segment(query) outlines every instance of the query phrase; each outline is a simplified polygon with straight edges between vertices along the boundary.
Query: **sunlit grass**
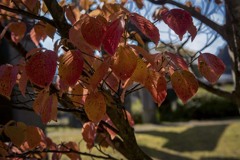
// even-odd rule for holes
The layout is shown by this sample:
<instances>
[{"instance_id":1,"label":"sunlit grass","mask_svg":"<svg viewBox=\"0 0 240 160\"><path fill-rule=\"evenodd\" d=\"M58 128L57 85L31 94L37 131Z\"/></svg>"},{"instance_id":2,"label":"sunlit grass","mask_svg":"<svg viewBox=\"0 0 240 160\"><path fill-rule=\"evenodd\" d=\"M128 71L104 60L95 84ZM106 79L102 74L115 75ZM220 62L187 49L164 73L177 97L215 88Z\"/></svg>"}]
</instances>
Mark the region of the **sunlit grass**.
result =
<instances>
[{"instance_id":1,"label":"sunlit grass","mask_svg":"<svg viewBox=\"0 0 240 160\"><path fill-rule=\"evenodd\" d=\"M187 124L171 126L155 125L137 125L135 128L136 132L136 136L139 144L143 149L144 151L155 159L180 160L186 160L190 159L199 160L213 159L236 160L240 159L240 120L225 124L217 123L205 124L191 125ZM81 133L81 129L71 128L59 128L47 128L48 136L52 138L54 142L58 143L70 141L74 141L80 143L80 150L83 152L89 152L86 148L85 143L82 139ZM120 159L123 157L116 151L110 148L104 150L112 156ZM94 147L90 153L96 154L101 155ZM81 157L84 159L91 159L91 157ZM66 157L63 159L67 159Z\"/></svg>"}]
</instances>

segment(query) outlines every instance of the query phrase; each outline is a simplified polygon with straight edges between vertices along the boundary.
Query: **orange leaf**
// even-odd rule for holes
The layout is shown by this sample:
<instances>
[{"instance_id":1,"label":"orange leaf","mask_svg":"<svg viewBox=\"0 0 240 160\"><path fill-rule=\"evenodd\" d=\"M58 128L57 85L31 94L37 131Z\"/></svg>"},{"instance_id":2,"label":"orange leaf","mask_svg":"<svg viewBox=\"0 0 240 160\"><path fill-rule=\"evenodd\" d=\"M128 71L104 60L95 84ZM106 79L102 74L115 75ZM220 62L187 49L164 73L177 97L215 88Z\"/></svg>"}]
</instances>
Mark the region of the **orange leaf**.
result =
<instances>
[{"instance_id":1,"label":"orange leaf","mask_svg":"<svg viewBox=\"0 0 240 160\"><path fill-rule=\"evenodd\" d=\"M125 21L121 18L118 19L113 22L107 27L107 31L105 37L103 41L103 49L108 53L111 55L115 55L114 54L117 48L120 41L122 35L124 31L125 23Z\"/></svg>"},{"instance_id":2,"label":"orange leaf","mask_svg":"<svg viewBox=\"0 0 240 160\"><path fill-rule=\"evenodd\" d=\"M18 122L17 125L11 126L6 126L4 129L4 133L5 133L7 137L9 137L12 142L18 147L19 147L23 144L26 139L25 130L26 132L27 127L24 123L20 122Z\"/></svg>"},{"instance_id":3,"label":"orange leaf","mask_svg":"<svg viewBox=\"0 0 240 160\"><path fill-rule=\"evenodd\" d=\"M27 28L25 23L23 22L14 22L10 25L9 29L11 32L11 38L13 42L17 44L18 43L21 41L25 34Z\"/></svg>"},{"instance_id":4,"label":"orange leaf","mask_svg":"<svg viewBox=\"0 0 240 160\"><path fill-rule=\"evenodd\" d=\"M135 54L132 49L128 46L122 47L124 46L119 46L118 51L117 49L116 53L113 58L114 58L113 63L111 67L113 71L120 79L124 81L130 77L133 73L137 65L137 58Z\"/></svg>"},{"instance_id":5,"label":"orange leaf","mask_svg":"<svg viewBox=\"0 0 240 160\"><path fill-rule=\"evenodd\" d=\"M144 17L136 13L132 13L129 18L131 23L141 31L144 35L145 36L151 40L157 45L159 41L160 37L159 31L157 27L147 19Z\"/></svg>"},{"instance_id":6,"label":"orange leaf","mask_svg":"<svg viewBox=\"0 0 240 160\"><path fill-rule=\"evenodd\" d=\"M192 36L192 40L194 39L197 33L197 29L196 28L193 24L191 15L186 11L181 9L174 9L164 12L162 12L162 15L161 15L164 22L179 36L180 40L182 40L183 35L188 31L191 35Z\"/></svg>"},{"instance_id":7,"label":"orange leaf","mask_svg":"<svg viewBox=\"0 0 240 160\"><path fill-rule=\"evenodd\" d=\"M45 33L52 39L53 39L56 32L56 28L51 25L47 23L45 27Z\"/></svg>"},{"instance_id":8,"label":"orange leaf","mask_svg":"<svg viewBox=\"0 0 240 160\"><path fill-rule=\"evenodd\" d=\"M65 8L66 16L71 23L73 24L80 19L80 17L81 13L80 13L79 9L71 5L70 5Z\"/></svg>"},{"instance_id":9,"label":"orange leaf","mask_svg":"<svg viewBox=\"0 0 240 160\"><path fill-rule=\"evenodd\" d=\"M84 124L82 130L82 135L83 139L87 144L87 148L89 149L93 148L94 144L94 140L96 135L96 131L95 124L92 122L87 122L85 123Z\"/></svg>"},{"instance_id":10,"label":"orange leaf","mask_svg":"<svg viewBox=\"0 0 240 160\"><path fill-rule=\"evenodd\" d=\"M79 0L79 3L82 8L87 11L88 11L91 5L95 3L93 0Z\"/></svg>"},{"instance_id":11,"label":"orange leaf","mask_svg":"<svg viewBox=\"0 0 240 160\"><path fill-rule=\"evenodd\" d=\"M77 85L72 88L71 97L71 99L74 105L78 107L80 107L81 104L84 104L87 96L88 90L84 88L83 88L82 84L78 83Z\"/></svg>"},{"instance_id":12,"label":"orange leaf","mask_svg":"<svg viewBox=\"0 0 240 160\"><path fill-rule=\"evenodd\" d=\"M37 24L31 29L30 34L30 36L32 40L36 46L40 46L39 45L40 40L45 40L45 39L47 36L45 30L45 26L41 24Z\"/></svg>"},{"instance_id":13,"label":"orange leaf","mask_svg":"<svg viewBox=\"0 0 240 160\"><path fill-rule=\"evenodd\" d=\"M197 92L198 88L198 82L192 73L188 71L184 70L177 70L179 71L175 71L171 76L171 80L172 86L176 93L179 98L185 103Z\"/></svg>"},{"instance_id":14,"label":"orange leaf","mask_svg":"<svg viewBox=\"0 0 240 160\"><path fill-rule=\"evenodd\" d=\"M39 128L32 126L28 126L26 130L26 140L29 147L29 149L33 149L38 146L40 145L41 140L41 136L39 132Z\"/></svg>"},{"instance_id":15,"label":"orange leaf","mask_svg":"<svg viewBox=\"0 0 240 160\"><path fill-rule=\"evenodd\" d=\"M43 51L39 51L32 55L28 61L27 61L25 69L28 77L31 82L40 87L47 88L51 83L55 74L56 69L57 65L57 53L54 52L49 50Z\"/></svg>"},{"instance_id":16,"label":"orange leaf","mask_svg":"<svg viewBox=\"0 0 240 160\"><path fill-rule=\"evenodd\" d=\"M72 44L73 43L79 50L89 54L92 53L94 48L92 48L92 46L87 43L83 37L82 33L81 32L81 26L83 22L84 17L88 17L83 15L82 17L81 15L81 20L77 21L74 25L73 28L72 26L69 32L69 38Z\"/></svg>"},{"instance_id":17,"label":"orange leaf","mask_svg":"<svg viewBox=\"0 0 240 160\"><path fill-rule=\"evenodd\" d=\"M104 96L99 92L93 93L95 92L93 92L89 94L86 99L85 106L85 110L87 115L89 119L95 123L97 123L102 119L106 112L106 104Z\"/></svg>"},{"instance_id":18,"label":"orange leaf","mask_svg":"<svg viewBox=\"0 0 240 160\"><path fill-rule=\"evenodd\" d=\"M225 65L221 59L214 55L209 53L202 53L204 54L200 54L200 56L198 58L198 68L200 72L210 83L214 84L224 72L225 70Z\"/></svg>"},{"instance_id":19,"label":"orange leaf","mask_svg":"<svg viewBox=\"0 0 240 160\"><path fill-rule=\"evenodd\" d=\"M109 60L111 59L105 59L95 71L95 74L94 72L93 77L92 75L89 81L90 89L92 91L93 91L97 88L98 84L102 81L105 76L107 75L109 67L110 67L110 62Z\"/></svg>"},{"instance_id":20,"label":"orange leaf","mask_svg":"<svg viewBox=\"0 0 240 160\"><path fill-rule=\"evenodd\" d=\"M48 91L42 90L38 95L33 104L33 108L35 112L39 115L40 115L42 122L45 124L50 121L52 120L56 121L57 119L57 107L58 103L57 96L54 94L49 95Z\"/></svg>"},{"instance_id":21,"label":"orange leaf","mask_svg":"<svg viewBox=\"0 0 240 160\"><path fill-rule=\"evenodd\" d=\"M101 45L105 35L106 31L106 27L105 23L100 20L99 18L95 18L88 16L87 17L83 19L83 22L81 26L81 32L83 37L86 41L89 44L97 48L100 48Z\"/></svg>"},{"instance_id":22,"label":"orange leaf","mask_svg":"<svg viewBox=\"0 0 240 160\"><path fill-rule=\"evenodd\" d=\"M148 75L146 78L145 84L144 85L150 92L152 96L154 101L159 104L158 105L159 107L161 104L165 99L167 94L166 89L167 91L167 84L165 78L157 72L149 70Z\"/></svg>"},{"instance_id":23,"label":"orange leaf","mask_svg":"<svg viewBox=\"0 0 240 160\"><path fill-rule=\"evenodd\" d=\"M155 67L155 70L159 71L159 68L164 67L162 63L163 63L163 57L161 53L151 54L143 48L139 46L131 45L130 44L131 48L132 48L136 51L135 52L142 56L143 56L144 60L145 58L147 62L151 64L154 69Z\"/></svg>"},{"instance_id":24,"label":"orange leaf","mask_svg":"<svg viewBox=\"0 0 240 160\"><path fill-rule=\"evenodd\" d=\"M144 84L148 74L147 64L145 62L144 63L142 59L138 58L137 63L137 65L131 77L131 81L132 80L136 82L140 82L138 83Z\"/></svg>"},{"instance_id":25,"label":"orange leaf","mask_svg":"<svg viewBox=\"0 0 240 160\"><path fill-rule=\"evenodd\" d=\"M144 7L143 0L133 0L136 4L139 9L142 9L143 5Z\"/></svg>"},{"instance_id":26,"label":"orange leaf","mask_svg":"<svg viewBox=\"0 0 240 160\"><path fill-rule=\"evenodd\" d=\"M78 50L69 50L69 51L63 54L59 61L60 62L59 67L60 85L63 86L74 86L77 82L79 79L83 69L83 64L84 62L82 57L82 53Z\"/></svg>"},{"instance_id":27,"label":"orange leaf","mask_svg":"<svg viewBox=\"0 0 240 160\"><path fill-rule=\"evenodd\" d=\"M12 92L13 86L15 85L17 78L18 71L18 67L16 66L14 66L7 64L5 65L0 66L0 94L4 96L9 99L10 99L10 96Z\"/></svg>"}]
</instances>

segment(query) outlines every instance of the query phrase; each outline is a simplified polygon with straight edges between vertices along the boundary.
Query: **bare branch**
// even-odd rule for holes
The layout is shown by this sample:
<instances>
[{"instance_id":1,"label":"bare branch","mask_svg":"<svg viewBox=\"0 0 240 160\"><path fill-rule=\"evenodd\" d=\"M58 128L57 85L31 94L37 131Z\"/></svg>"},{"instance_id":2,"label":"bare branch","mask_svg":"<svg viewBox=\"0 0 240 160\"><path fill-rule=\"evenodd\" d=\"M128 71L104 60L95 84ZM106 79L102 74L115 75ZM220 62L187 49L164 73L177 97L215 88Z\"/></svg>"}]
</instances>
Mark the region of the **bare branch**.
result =
<instances>
[{"instance_id":1,"label":"bare branch","mask_svg":"<svg viewBox=\"0 0 240 160\"><path fill-rule=\"evenodd\" d=\"M0 9L8 11L13 13L20 14L29 18L32 19L40 20L45 22L55 27L56 27L54 21L51 20L43 16L38 16L26 11L19 9L10 8L6 6L0 4Z\"/></svg>"},{"instance_id":2,"label":"bare branch","mask_svg":"<svg viewBox=\"0 0 240 160\"><path fill-rule=\"evenodd\" d=\"M230 93L229 92L218 89L215 88L211 85L206 84L201 81L198 81L199 85L199 86L208 91L214 94L227 99L235 101L234 100L233 95Z\"/></svg>"},{"instance_id":3,"label":"bare branch","mask_svg":"<svg viewBox=\"0 0 240 160\"><path fill-rule=\"evenodd\" d=\"M62 153L64 154L75 153L79 155L93 157L91 158L106 159L117 160L117 159L109 155L103 156L89 153L85 152L75 151L77 150L69 149L68 151L58 150L45 149L43 150L32 150L21 153L13 153L5 157L12 158L16 157L21 158L26 158L30 156L35 154L48 153Z\"/></svg>"}]
</instances>

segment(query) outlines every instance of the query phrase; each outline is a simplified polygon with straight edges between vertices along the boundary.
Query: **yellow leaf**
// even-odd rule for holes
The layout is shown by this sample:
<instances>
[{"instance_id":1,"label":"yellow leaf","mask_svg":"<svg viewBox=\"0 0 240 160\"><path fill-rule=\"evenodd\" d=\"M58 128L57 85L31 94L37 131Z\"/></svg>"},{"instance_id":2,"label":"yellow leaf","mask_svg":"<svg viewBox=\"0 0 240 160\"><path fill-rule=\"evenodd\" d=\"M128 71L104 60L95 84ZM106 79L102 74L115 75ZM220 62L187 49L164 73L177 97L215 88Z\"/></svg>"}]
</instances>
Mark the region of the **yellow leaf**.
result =
<instances>
[{"instance_id":1,"label":"yellow leaf","mask_svg":"<svg viewBox=\"0 0 240 160\"><path fill-rule=\"evenodd\" d=\"M114 58L113 63L111 67L113 71L120 79L124 81L128 79L133 73L137 65L137 57L133 51L129 46L120 46L116 52L116 53L113 58Z\"/></svg>"},{"instance_id":2,"label":"yellow leaf","mask_svg":"<svg viewBox=\"0 0 240 160\"><path fill-rule=\"evenodd\" d=\"M106 104L104 96L103 97L102 93L98 92L94 93L94 92L90 94L89 94L86 99L85 106L85 110L87 115L90 120L96 123L100 121L102 119L106 112Z\"/></svg>"},{"instance_id":3,"label":"yellow leaf","mask_svg":"<svg viewBox=\"0 0 240 160\"><path fill-rule=\"evenodd\" d=\"M27 127L24 123L18 122L17 125L13 126L6 126L4 129L4 133L5 133L7 137L9 137L12 142L18 147L19 147L25 142L26 138L26 134L25 134Z\"/></svg>"}]
</instances>

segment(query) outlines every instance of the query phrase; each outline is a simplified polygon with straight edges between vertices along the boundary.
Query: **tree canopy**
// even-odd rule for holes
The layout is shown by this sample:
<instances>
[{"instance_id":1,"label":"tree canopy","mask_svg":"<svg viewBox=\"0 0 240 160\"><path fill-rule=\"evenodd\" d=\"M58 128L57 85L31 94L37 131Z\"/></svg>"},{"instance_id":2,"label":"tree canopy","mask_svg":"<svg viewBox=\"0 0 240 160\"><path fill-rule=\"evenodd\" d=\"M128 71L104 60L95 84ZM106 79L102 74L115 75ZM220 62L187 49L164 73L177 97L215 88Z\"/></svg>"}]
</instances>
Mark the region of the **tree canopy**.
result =
<instances>
[{"instance_id":1,"label":"tree canopy","mask_svg":"<svg viewBox=\"0 0 240 160\"><path fill-rule=\"evenodd\" d=\"M225 5L227 19L224 26L219 25L201 13L201 8L188 1L184 4L171 0L149 0L149 3L160 6L154 11L153 18L154 22L139 13L127 9L128 4L135 5L140 9L144 8L144 1L140 0L127 1L123 0L118 2L105 0L97 1L80 0L75 2L51 0L29 0L0 0L1 39L5 40L17 50L22 57L14 64L4 64L0 66L0 95L9 100L13 99L13 89L15 85L23 97L32 93L33 108L24 107L31 110L41 117L42 122L46 124L51 121L56 121L59 110L73 113L78 117L83 125L82 134L87 146L90 150L96 144L105 147L113 147L129 159L152 159L138 147L135 137L133 127L134 123L130 114L124 107L124 100L126 96L139 89L144 88L148 90L159 107L166 97L167 93L167 85L171 86L184 104L195 94L200 86L216 94L234 100L240 107L239 92L239 53L237 23L230 23L236 18L229 9L234 3L227 0L223 2L219 0L202 2L217 6ZM80 159L80 154L105 159L115 159L110 155L103 154L99 156L80 152L77 142L68 142L58 145L53 142L37 127L27 125L21 122L10 121L0 127L0 156L8 158L44 158L48 152L53 152L53 159L60 159L62 154L66 154L71 159ZM195 26L192 16L211 28L226 40L233 55L233 71L235 75L235 91L231 93L214 88L214 85L225 70L225 63L214 54L206 52L198 52L193 55L182 56L179 51L186 41L193 41L201 29L201 25ZM159 20L178 36L178 41L184 41L176 52L167 51L151 54L148 48L148 42L152 42L157 47L161 40L160 29L158 25ZM199 73L210 83L204 83L198 80L191 68L192 63L197 63ZM58 38L53 45L53 49L44 48L42 43L47 37L51 39ZM36 46L28 51L23 42L28 38ZM169 7L164 4L170 4L176 7ZM32 91L27 90L26 87L31 87Z\"/></svg>"}]
</instances>

